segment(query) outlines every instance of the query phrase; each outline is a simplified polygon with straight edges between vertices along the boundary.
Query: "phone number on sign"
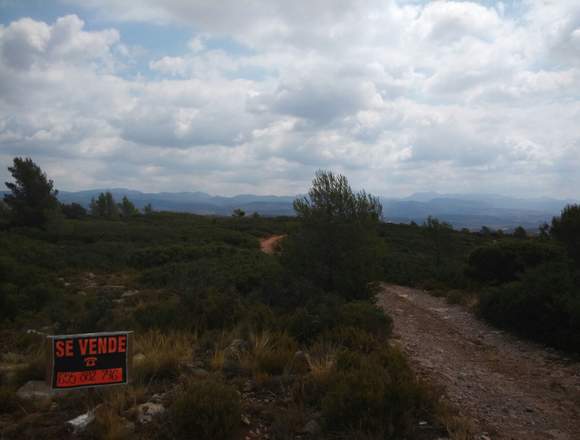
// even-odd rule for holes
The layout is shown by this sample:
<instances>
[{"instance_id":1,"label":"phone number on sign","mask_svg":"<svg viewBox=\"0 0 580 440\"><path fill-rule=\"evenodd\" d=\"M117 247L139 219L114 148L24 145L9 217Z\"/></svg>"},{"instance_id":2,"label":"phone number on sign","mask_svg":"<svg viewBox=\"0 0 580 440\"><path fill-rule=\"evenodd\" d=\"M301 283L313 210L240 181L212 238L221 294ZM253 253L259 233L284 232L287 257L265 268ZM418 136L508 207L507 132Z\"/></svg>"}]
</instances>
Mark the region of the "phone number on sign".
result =
<instances>
[{"instance_id":1,"label":"phone number on sign","mask_svg":"<svg viewBox=\"0 0 580 440\"><path fill-rule=\"evenodd\" d=\"M103 369L80 372L58 372L56 379L56 387L69 387L85 385L106 384L118 383L123 381L123 368L113 368L111 369Z\"/></svg>"}]
</instances>

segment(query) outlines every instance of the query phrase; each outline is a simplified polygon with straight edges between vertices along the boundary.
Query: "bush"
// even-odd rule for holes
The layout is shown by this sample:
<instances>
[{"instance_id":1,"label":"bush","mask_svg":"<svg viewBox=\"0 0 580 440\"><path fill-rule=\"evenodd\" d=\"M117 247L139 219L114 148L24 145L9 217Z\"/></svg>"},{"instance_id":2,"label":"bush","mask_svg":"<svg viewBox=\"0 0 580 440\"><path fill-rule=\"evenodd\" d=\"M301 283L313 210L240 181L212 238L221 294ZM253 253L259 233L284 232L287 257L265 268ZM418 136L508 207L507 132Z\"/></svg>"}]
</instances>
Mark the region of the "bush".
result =
<instances>
[{"instance_id":1,"label":"bush","mask_svg":"<svg viewBox=\"0 0 580 440\"><path fill-rule=\"evenodd\" d=\"M539 266L526 272L520 281L510 283L484 291L480 296L479 312L482 317L499 326L513 330L522 335L564 349L580 352L580 296L575 286L567 266L560 263L551 263Z\"/></svg>"},{"instance_id":2,"label":"bush","mask_svg":"<svg viewBox=\"0 0 580 440\"><path fill-rule=\"evenodd\" d=\"M384 254L384 242L379 237L377 232L382 212L382 207L378 199L363 191L354 193L345 177L326 171L317 171L308 196L296 199L293 204L299 224L299 229L285 240L282 255L285 265L295 273L309 280L317 286L329 292L336 292L347 299L369 299L374 293L369 283L380 279L382 274L381 261Z\"/></svg>"},{"instance_id":3,"label":"bush","mask_svg":"<svg viewBox=\"0 0 580 440\"><path fill-rule=\"evenodd\" d=\"M332 375L327 393L322 400L322 408L325 430L330 433L361 431L381 436L381 438L402 438L411 434L419 419L424 417L430 413L434 400L426 388L415 380L408 366L402 360L401 354L390 350L385 350L372 356L362 356L355 353L344 352L338 358L336 372Z\"/></svg>"},{"instance_id":4,"label":"bush","mask_svg":"<svg viewBox=\"0 0 580 440\"><path fill-rule=\"evenodd\" d=\"M272 375L282 374L293 358L298 346L293 338L284 333L275 333L263 332L250 335L251 350L254 357L254 369L255 373L264 373Z\"/></svg>"},{"instance_id":5,"label":"bush","mask_svg":"<svg viewBox=\"0 0 580 440\"><path fill-rule=\"evenodd\" d=\"M384 344L383 340L364 330L354 327L340 327L327 331L324 335L324 339L336 344L342 346L351 350L363 353L370 353Z\"/></svg>"},{"instance_id":6,"label":"bush","mask_svg":"<svg viewBox=\"0 0 580 440\"><path fill-rule=\"evenodd\" d=\"M140 304L134 312L134 317L136 322L143 329L166 329L178 327L177 317L180 310L178 301L172 299L160 303Z\"/></svg>"},{"instance_id":7,"label":"bush","mask_svg":"<svg viewBox=\"0 0 580 440\"><path fill-rule=\"evenodd\" d=\"M355 327L364 330L377 336L386 337L392 332L392 319L387 315L377 306L369 302L358 301L345 304L340 308L338 321L342 326L349 327Z\"/></svg>"},{"instance_id":8,"label":"bush","mask_svg":"<svg viewBox=\"0 0 580 440\"><path fill-rule=\"evenodd\" d=\"M177 438L185 439L214 440L223 440L231 438L234 434L240 422L241 415L240 398L235 388L214 380L194 381L187 384L183 391L177 396L174 403L170 409L170 416Z\"/></svg>"},{"instance_id":9,"label":"bush","mask_svg":"<svg viewBox=\"0 0 580 440\"><path fill-rule=\"evenodd\" d=\"M535 241L506 240L477 248L469 255L467 273L470 277L482 282L492 284L499 284L517 280L524 271L550 261L563 261L565 257L563 249L550 243Z\"/></svg>"}]
</instances>

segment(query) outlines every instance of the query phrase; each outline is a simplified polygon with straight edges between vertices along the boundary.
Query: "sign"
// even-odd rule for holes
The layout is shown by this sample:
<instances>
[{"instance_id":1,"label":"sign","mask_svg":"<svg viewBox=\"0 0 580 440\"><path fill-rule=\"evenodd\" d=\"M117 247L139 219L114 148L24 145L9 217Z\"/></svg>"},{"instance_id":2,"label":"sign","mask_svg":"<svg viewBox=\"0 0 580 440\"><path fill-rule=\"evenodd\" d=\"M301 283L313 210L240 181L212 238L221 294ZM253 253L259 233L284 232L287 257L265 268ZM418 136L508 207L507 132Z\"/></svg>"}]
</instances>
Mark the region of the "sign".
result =
<instances>
[{"instance_id":1,"label":"sign","mask_svg":"<svg viewBox=\"0 0 580 440\"><path fill-rule=\"evenodd\" d=\"M48 370L48 379L50 386L54 389L71 389L124 384L128 384L132 355L132 332L113 332L109 333L95 333L71 335L48 336L50 359Z\"/></svg>"}]
</instances>

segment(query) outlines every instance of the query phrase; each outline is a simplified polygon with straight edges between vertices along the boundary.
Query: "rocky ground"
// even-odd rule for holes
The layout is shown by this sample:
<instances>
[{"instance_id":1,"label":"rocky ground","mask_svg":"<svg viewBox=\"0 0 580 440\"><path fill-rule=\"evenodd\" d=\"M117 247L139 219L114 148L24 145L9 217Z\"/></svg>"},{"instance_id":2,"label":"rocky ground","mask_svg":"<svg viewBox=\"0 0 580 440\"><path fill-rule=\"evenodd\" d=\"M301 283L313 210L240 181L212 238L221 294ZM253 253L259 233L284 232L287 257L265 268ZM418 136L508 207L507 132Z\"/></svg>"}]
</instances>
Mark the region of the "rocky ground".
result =
<instances>
[{"instance_id":1,"label":"rocky ground","mask_svg":"<svg viewBox=\"0 0 580 440\"><path fill-rule=\"evenodd\" d=\"M465 418L467 437L481 439L572 440L580 438L580 363L554 351L516 338L494 328L479 320L466 307L448 305L443 298L436 298L421 290L385 284L378 303L394 318L394 339L408 355L415 370L433 383L443 387L449 403Z\"/></svg>"}]
</instances>

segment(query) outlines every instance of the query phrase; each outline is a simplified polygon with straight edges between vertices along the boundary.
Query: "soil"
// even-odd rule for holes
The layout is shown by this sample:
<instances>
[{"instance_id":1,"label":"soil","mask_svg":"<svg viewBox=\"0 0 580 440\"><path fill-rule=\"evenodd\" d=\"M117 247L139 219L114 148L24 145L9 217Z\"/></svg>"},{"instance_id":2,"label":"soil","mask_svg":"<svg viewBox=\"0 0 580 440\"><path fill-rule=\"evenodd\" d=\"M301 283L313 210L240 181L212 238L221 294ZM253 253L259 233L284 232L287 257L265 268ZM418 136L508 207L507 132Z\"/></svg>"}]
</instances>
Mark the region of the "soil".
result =
<instances>
[{"instance_id":1,"label":"soil","mask_svg":"<svg viewBox=\"0 0 580 440\"><path fill-rule=\"evenodd\" d=\"M377 302L394 319L394 339L407 355L415 371L432 383L443 388L446 400L471 426L471 438L482 439L571 440L580 439L580 363L554 350L516 338L481 321L466 307L447 304L444 298L436 298L421 290L385 284Z\"/></svg>"},{"instance_id":2,"label":"soil","mask_svg":"<svg viewBox=\"0 0 580 440\"><path fill-rule=\"evenodd\" d=\"M274 235L269 237L261 239L260 242L260 247L263 252L271 255L277 252L278 246L278 242L286 236L284 235Z\"/></svg>"}]
</instances>

